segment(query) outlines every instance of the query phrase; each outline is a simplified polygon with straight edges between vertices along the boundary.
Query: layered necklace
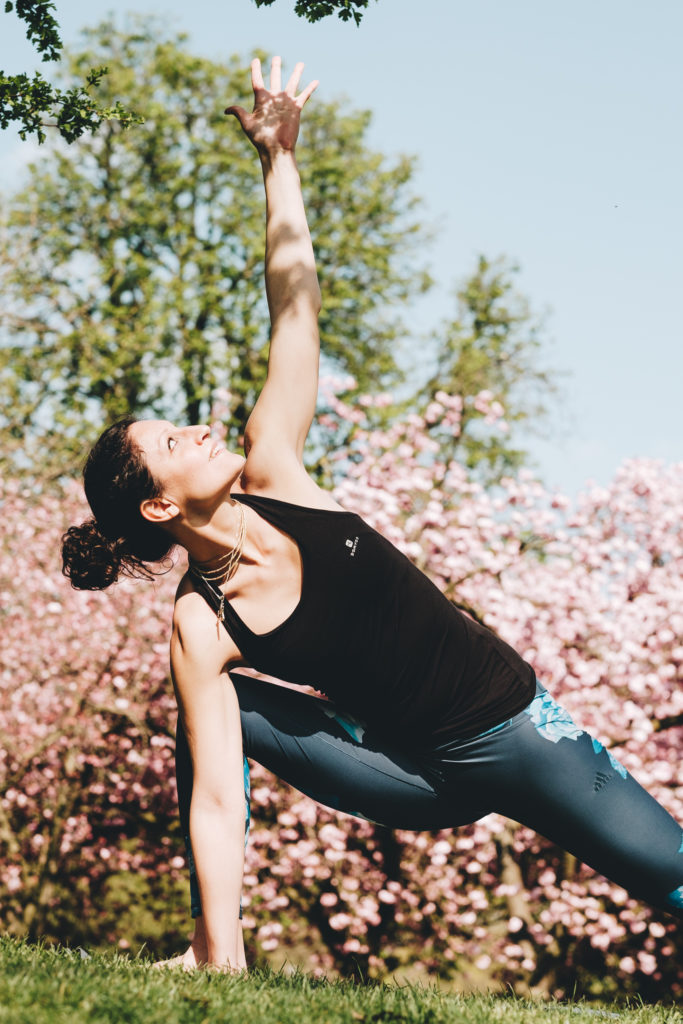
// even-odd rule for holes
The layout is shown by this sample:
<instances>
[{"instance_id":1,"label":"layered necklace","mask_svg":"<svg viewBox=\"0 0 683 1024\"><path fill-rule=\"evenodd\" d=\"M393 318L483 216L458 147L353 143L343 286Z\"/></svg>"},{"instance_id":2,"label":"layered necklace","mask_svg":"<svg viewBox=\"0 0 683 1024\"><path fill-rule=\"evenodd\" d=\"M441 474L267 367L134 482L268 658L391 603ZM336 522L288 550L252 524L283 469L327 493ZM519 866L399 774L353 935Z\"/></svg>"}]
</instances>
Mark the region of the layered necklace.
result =
<instances>
[{"instance_id":1,"label":"layered necklace","mask_svg":"<svg viewBox=\"0 0 683 1024\"><path fill-rule=\"evenodd\" d=\"M204 562L197 562L189 557L189 571L196 578L204 581L212 589L217 590L220 595L220 600L217 612L217 631L220 639L220 626L224 621L225 596L220 588L233 577L237 569L243 550L246 531L246 519L243 505L238 503L240 517L235 544L231 550L217 560L211 559Z\"/></svg>"}]
</instances>

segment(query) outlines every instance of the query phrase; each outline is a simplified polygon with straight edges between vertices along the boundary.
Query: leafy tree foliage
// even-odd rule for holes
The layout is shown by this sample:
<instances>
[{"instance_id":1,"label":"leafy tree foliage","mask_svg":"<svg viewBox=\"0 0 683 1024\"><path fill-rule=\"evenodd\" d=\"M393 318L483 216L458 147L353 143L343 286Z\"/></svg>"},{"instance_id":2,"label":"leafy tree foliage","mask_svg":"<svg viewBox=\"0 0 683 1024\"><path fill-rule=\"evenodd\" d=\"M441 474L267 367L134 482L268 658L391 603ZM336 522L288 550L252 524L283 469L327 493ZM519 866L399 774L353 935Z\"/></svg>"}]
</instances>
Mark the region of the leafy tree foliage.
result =
<instances>
[{"instance_id":1,"label":"leafy tree foliage","mask_svg":"<svg viewBox=\"0 0 683 1024\"><path fill-rule=\"evenodd\" d=\"M72 142L88 131L95 132L103 120L115 119L125 128L140 121L139 116L126 109L117 100L111 106L101 106L91 94L91 90L97 87L107 71L106 67L86 69L82 84L75 84L67 90L56 88L37 71L32 77L27 74L6 75L0 70L0 128L5 129L13 122L18 122L20 138L26 139L28 135L35 135L41 144L46 138L45 128L54 126L67 142ZM43 56L45 63L59 61L63 49L58 24L52 13L56 6L48 0L6 0L4 7L6 15L13 12L27 24L27 38Z\"/></svg>"},{"instance_id":2,"label":"leafy tree foliage","mask_svg":"<svg viewBox=\"0 0 683 1024\"><path fill-rule=\"evenodd\" d=\"M527 459L527 452L518 445L514 426L535 427L547 417L549 398L557 393L558 374L542 366L543 321L534 315L526 298L516 290L517 267L502 258L492 261L480 255L475 271L456 289L457 307L455 317L440 328L435 339L436 366L423 392L430 403L439 391L461 399L460 429L456 436L449 432L440 437L445 455L459 459L488 479L495 479L521 465ZM490 429L494 419L498 420L504 410L505 420L497 422L495 430ZM436 425L432 433L439 436Z\"/></svg>"},{"instance_id":3,"label":"leafy tree foliage","mask_svg":"<svg viewBox=\"0 0 683 1024\"><path fill-rule=\"evenodd\" d=\"M303 17L310 22L316 22L336 11L339 18L345 21L353 19L356 25L360 24L364 11L368 8L369 0L296 0L294 11L298 16ZM256 6L271 6L276 0L255 0Z\"/></svg>"},{"instance_id":4,"label":"leafy tree foliage","mask_svg":"<svg viewBox=\"0 0 683 1024\"><path fill-rule=\"evenodd\" d=\"M107 120L116 120L125 128L141 121L139 115L123 106L117 98L111 105L102 105L92 94L108 71L106 65L87 69L82 80L64 91L49 82L40 73L7 75L0 70L0 128L5 129L12 123L17 123L20 137L24 139L34 134L40 143L46 140L45 128L52 127L68 142L73 142L87 132L96 132ZM51 0L6 0L3 11L7 14L15 13L27 26L27 37L45 62L60 61L62 44L57 20L52 12L56 9ZM295 13L313 23L336 12L343 21L353 20L358 26L370 0L296 0ZM270 6L275 0L255 0L257 6Z\"/></svg>"},{"instance_id":5,"label":"leafy tree foliage","mask_svg":"<svg viewBox=\"0 0 683 1024\"><path fill-rule=\"evenodd\" d=\"M429 441L423 457L447 462L454 458L475 472L480 483L496 483L528 461L523 436L538 430L549 420L551 398L560 398L559 373L543 365L544 321L534 314L526 297L517 290L515 278L518 268L502 257L492 261L480 255L475 268L456 289L457 308L453 319L440 325L425 342L411 341L413 356L406 377L414 386L398 400L386 394L372 404L336 386L334 396L325 385L320 419L325 423L327 451L322 450L316 469L333 485L345 469L331 450L345 448L372 425L386 426L410 414L422 414Z\"/></svg>"},{"instance_id":6,"label":"leafy tree foliage","mask_svg":"<svg viewBox=\"0 0 683 1024\"><path fill-rule=\"evenodd\" d=\"M5 4L5 13L10 13L14 10L19 18L27 23L27 37L31 43L35 45L38 52L44 54L44 59L51 60L58 60L62 45L58 24L51 11L55 9L54 4L46 0L9 0Z\"/></svg>"},{"instance_id":7,"label":"leafy tree foliage","mask_svg":"<svg viewBox=\"0 0 683 1024\"><path fill-rule=\"evenodd\" d=\"M70 58L70 72L76 78L95 61L105 59L111 69L104 88L140 105L146 124L132 135L111 122L77 149L55 146L47 159L32 168L28 187L7 202L1 270L5 334L0 347L0 401L11 413L3 424L3 456L18 452L24 463L36 457L44 469L51 451L62 471L81 458L84 431L129 412L195 421L206 420L216 389L231 389L230 422L233 441L263 381L269 327L263 287L264 203L260 171L251 146L221 111L226 102L248 102L245 60L234 57L226 66L188 53L182 37L162 39L158 24L142 21L136 31L119 34L109 21L88 32L89 49ZM413 163L408 157L389 160L366 145L370 113L317 102L307 109L299 158L324 298L321 326L322 348L328 365L354 375L360 387L400 379L394 351L401 331L397 308L428 282L414 255L423 238L410 187Z\"/></svg>"}]
</instances>

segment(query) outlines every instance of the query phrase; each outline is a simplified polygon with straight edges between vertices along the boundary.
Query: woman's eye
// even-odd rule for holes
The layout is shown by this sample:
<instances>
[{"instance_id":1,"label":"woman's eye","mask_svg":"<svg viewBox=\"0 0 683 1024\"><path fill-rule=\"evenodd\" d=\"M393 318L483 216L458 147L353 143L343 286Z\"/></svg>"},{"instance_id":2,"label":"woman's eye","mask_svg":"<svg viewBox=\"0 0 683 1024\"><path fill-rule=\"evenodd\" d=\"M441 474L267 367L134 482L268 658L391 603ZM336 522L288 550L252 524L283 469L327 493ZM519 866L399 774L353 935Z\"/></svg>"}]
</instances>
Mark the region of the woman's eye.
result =
<instances>
[{"instance_id":1,"label":"woman's eye","mask_svg":"<svg viewBox=\"0 0 683 1024\"><path fill-rule=\"evenodd\" d=\"M176 439L172 437L169 437L167 443L168 448L171 453L174 449L177 443Z\"/></svg>"}]
</instances>

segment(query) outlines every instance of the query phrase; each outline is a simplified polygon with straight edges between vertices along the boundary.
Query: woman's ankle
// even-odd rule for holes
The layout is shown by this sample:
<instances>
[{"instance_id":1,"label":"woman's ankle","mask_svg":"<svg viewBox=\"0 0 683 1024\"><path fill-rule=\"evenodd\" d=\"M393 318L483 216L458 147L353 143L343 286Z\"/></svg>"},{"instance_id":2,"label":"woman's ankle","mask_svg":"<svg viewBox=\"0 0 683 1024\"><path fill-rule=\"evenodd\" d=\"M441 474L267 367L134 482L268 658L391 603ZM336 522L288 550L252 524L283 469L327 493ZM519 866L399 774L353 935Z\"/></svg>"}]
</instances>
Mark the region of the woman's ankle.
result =
<instances>
[{"instance_id":1,"label":"woman's ankle","mask_svg":"<svg viewBox=\"0 0 683 1024\"><path fill-rule=\"evenodd\" d=\"M194 953L196 961L198 965L205 963L208 959L208 948L203 916L199 916L194 919L195 923L194 932L190 943L190 947Z\"/></svg>"}]
</instances>

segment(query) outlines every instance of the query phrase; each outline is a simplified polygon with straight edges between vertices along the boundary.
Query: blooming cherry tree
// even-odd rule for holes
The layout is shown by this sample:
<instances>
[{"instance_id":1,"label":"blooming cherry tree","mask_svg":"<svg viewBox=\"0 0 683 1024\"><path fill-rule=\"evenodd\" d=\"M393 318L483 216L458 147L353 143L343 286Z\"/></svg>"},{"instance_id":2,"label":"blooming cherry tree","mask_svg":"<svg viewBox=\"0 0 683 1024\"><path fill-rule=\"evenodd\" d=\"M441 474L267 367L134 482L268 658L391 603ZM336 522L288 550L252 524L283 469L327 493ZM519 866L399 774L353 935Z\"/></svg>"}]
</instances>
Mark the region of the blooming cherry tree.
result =
<instances>
[{"instance_id":1,"label":"blooming cherry tree","mask_svg":"<svg viewBox=\"0 0 683 1024\"><path fill-rule=\"evenodd\" d=\"M683 607L680 599L683 570L683 466L638 459L623 464L608 487L588 486L575 503L545 488L526 471L487 491L460 466L441 457L446 437L458 436L461 402L440 392L424 414L379 430L366 416L390 400L385 396L367 397L349 408L328 388L324 417L352 440L331 458L338 500L367 519L420 566L449 598L499 633L528 659L553 694L678 820L683 820L679 746L683 719ZM315 970L356 970L378 978L403 969L457 979L463 986L502 985L551 995L604 993L608 985L649 998L682 993L682 945L674 922L637 901L531 831L493 814L469 827L429 834L387 830L320 808L254 765L252 772L252 829L245 870L244 919L251 951L273 957L294 956ZM167 645L172 597L179 567L152 584L125 580L101 595L72 591L59 573L59 534L84 513L81 495L73 486L61 500L6 480L0 493L4 522L0 569L2 599L0 865L4 926L69 940L69 923L60 910L66 892L81 916L93 915L108 881L124 872L175 882L184 873L175 815L173 748L174 703L168 677ZM504 424L503 410L486 392L472 399L487 429Z\"/></svg>"}]
</instances>

